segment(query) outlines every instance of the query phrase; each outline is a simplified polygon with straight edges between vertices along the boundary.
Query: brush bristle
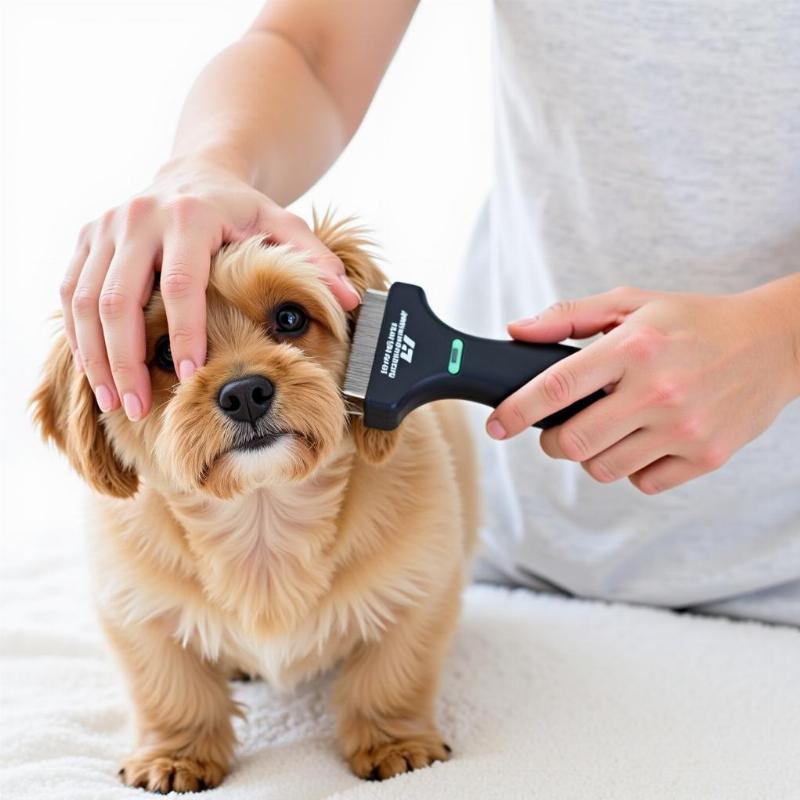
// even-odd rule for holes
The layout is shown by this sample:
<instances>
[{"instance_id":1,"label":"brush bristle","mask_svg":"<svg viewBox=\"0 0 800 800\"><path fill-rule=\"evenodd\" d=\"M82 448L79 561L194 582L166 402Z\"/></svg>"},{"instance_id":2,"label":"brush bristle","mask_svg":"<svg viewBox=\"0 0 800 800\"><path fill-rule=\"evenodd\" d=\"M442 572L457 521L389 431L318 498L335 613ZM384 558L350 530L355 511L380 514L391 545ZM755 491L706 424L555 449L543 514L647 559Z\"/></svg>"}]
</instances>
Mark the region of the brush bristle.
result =
<instances>
[{"instance_id":1,"label":"brush bristle","mask_svg":"<svg viewBox=\"0 0 800 800\"><path fill-rule=\"evenodd\" d=\"M366 395L383 320L387 296L386 292L368 289L360 305L344 382L343 392L347 398L363 401Z\"/></svg>"}]
</instances>

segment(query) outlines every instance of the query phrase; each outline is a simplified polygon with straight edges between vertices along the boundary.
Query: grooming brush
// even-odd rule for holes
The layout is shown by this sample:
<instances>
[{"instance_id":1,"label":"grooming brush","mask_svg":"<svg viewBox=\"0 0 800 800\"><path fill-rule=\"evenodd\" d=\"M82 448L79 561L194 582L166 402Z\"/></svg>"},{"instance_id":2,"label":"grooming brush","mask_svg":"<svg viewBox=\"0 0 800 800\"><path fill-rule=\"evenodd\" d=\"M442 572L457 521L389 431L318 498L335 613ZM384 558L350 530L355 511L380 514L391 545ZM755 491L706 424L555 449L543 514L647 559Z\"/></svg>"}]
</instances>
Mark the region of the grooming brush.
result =
<instances>
[{"instance_id":1,"label":"grooming brush","mask_svg":"<svg viewBox=\"0 0 800 800\"><path fill-rule=\"evenodd\" d=\"M546 344L484 339L461 332L445 324L430 309L423 288L399 282L391 285L388 292L367 289L358 314L343 390L355 413L362 413L366 427L388 430L396 428L408 413L419 406L439 399L463 399L494 407L538 374L580 349L561 344ZM536 427L547 428L560 424L604 395L598 391L535 423Z\"/></svg>"}]
</instances>

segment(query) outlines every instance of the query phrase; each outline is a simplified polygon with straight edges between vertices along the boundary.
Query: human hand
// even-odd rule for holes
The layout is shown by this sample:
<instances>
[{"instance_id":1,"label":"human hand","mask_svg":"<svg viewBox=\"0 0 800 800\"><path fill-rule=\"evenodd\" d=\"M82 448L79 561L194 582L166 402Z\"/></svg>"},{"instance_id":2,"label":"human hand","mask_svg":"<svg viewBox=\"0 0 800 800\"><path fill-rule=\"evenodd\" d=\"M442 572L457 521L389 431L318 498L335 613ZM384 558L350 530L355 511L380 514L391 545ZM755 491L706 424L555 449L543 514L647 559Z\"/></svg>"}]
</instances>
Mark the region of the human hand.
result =
<instances>
[{"instance_id":1,"label":"human hand","mask_svg":"<svg viewBox=\"0 0 800 800\"><path fill-rule=\"evenodd\" d=\"M78 368L85 371L102 412L123 406L128 417L136 421L149 413L152 396L145 356L144 308L152 291L155 271L161 270L160 287L167 314L171 349L179 380L187 380L206 357L206 316L205 297L211 258L223 244L263 232L275 243L289 243L308 252L321 270L322 278L345 310L357 307L360 297L345 276L342 262L315 237L305 222L256 190L231 171L198 159L180 159L166 165L148 189L83 227L60 291L65 329Z\"/></svg>"},{"instance_id":2,"label":"human hand","mask_svg":"<svg viewBox=\"0 0 800 800\"><path fill-rule=\"evenodd\" d=\"M552 306L532 321L523 319L508 326L513 338L530 342L555 342L568 338L586 338L602 332L606 335L546 370L505 400L487 420L487 431L495 438L511 438L539 420L604 387L608 395L560 425L543 432L539 440L546 455L576 461L595 479L605 484L626 477L643 493L656 494L718 468L735 452L766 429L785 405L800 395L800 337L794 302L788 303L775 283L741 294L716 296L654 292L628 288Z\"/></svg>"}]
</instances>

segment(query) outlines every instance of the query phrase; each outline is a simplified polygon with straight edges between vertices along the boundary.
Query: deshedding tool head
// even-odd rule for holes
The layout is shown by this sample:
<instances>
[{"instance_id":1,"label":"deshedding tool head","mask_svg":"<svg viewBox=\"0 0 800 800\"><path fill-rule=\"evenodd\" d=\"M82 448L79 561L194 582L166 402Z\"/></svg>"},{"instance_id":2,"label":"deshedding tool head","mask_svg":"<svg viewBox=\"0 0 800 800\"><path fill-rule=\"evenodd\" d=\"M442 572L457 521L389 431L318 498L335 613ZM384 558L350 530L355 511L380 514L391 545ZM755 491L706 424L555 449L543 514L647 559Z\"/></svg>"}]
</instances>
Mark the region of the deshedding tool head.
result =
<instances>
[{"instance_id":1,"label":"deshedding tool head","mask_svg":"<svg viewBox=\"0 0 800 800\"><path fill-rule=\"evenodd\" d=\"M347 399L354 401L353 413L362 413L365 399L379 340L388 293L371 289L367 289L358 312L349 359L344 380L343 392Z\"/></svg>"}]
</instances>

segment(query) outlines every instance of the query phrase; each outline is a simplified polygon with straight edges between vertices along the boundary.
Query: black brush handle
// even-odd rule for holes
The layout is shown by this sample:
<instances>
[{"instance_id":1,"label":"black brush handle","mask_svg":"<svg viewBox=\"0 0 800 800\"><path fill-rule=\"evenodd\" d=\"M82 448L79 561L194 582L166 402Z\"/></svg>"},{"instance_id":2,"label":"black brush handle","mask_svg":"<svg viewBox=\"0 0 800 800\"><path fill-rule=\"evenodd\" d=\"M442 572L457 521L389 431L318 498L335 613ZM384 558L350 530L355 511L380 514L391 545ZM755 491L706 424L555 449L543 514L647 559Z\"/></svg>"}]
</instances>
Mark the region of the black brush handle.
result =
<instances>
[{"instance_id":1,"label":"black brush handle","mask_svg":"<svg viewBox=\"0 0 800 800\"><path fill-rule=\"evenodd\" d=\"M463 399L494 407L515 391L556 362L576 352L578 348L560 344L539 344L485 339L460 332L439 320L431 310L422 288L410 284L394 283L388 293L380 335L364 403L364 422L369 427L391 430L398 426L407 413L420 405L440 399ZM536 427L545 428L560 424L605 395L601 390L535 423Z\"/></svg>"},{"instance_id":2,"label":"black brush handle","mask_svg":"<svg viewBox=\"0 0 800 800\"><path fill-rule=\"evenodd\" d=\"M454 397L496 407L506 398L533 378L557 362L580 350L576 347L560 344L525 343L514 340L492 340L461 334L463 342L461 369L446 386L450 397L450 392L458 392ZM604 396L604 392L596 392L535 423L535 427L545 429L562 423L597 400Z\"/></svg>"}]
</instances>

